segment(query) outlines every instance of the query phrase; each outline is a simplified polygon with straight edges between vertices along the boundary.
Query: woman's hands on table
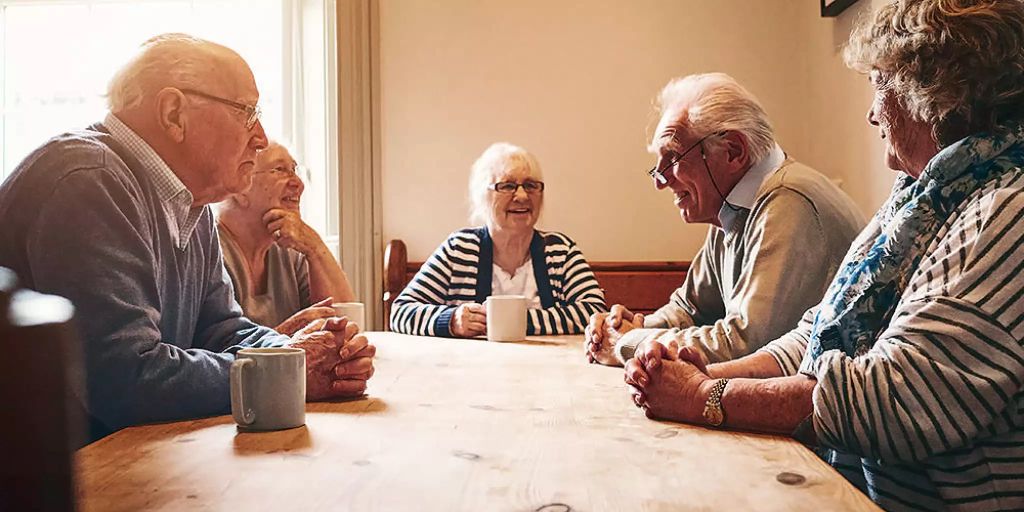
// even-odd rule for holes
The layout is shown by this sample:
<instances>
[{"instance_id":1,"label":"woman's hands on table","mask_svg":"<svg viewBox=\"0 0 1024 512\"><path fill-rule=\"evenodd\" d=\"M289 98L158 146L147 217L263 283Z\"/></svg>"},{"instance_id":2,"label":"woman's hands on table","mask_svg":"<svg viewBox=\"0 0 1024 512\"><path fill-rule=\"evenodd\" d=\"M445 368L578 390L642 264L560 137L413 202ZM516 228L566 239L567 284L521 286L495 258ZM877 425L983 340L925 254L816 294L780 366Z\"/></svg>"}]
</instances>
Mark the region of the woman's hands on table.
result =
<instances>
[{"instance_id":1,"label":"woman's hands on table","mask_svg":"<svg viewBox=\"0 0 1024 512\"><path fill-rule=\"evenodd\" d=\"M715 381L708 376L705 358L698 348L687 346L677 349L673 346L667 346L655 341L647 341L638 346L634 358L626 363L624 377L635 404L644 410L648 417L691 423L703 423L703 409Z\"/></svg>"}]
</instances>

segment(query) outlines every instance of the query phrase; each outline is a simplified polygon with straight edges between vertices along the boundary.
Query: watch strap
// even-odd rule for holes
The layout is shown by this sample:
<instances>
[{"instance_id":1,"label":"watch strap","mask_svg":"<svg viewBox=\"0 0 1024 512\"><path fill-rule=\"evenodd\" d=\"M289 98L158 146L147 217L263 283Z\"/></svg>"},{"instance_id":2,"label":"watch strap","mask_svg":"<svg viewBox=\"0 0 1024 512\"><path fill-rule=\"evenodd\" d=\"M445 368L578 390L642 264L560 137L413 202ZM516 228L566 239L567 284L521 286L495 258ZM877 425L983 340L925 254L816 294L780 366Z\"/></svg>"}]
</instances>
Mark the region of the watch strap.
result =
<instances>
[{"instance_id":1,"label":"watch strap","mask_svg":"<svg viewBox=\"0 0 1024 512\"><path fill-rule=\"evenodd\" d=\"M711 425L716 427L721 425L724 421L724 411L721 405L721 398L725 388L729 381L727 378L721 378L714 384L705 404L703 415L705 420Z\"/></svg>"}]
</instances>

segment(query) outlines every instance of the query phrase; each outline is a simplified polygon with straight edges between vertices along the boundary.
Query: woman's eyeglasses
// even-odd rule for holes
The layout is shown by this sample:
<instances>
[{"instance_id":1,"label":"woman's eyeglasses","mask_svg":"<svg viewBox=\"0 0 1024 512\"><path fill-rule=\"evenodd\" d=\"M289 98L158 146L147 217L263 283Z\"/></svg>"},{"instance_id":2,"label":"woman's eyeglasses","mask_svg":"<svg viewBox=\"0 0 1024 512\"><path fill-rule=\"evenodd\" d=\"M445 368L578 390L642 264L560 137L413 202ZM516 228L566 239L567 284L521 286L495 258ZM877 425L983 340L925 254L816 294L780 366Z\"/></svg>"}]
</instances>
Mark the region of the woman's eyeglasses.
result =
<instances>
[{"instance_id":1,"label":"woman's eyeglasses","mask_svg":"<svg viewBox=\"0 0 1024 512\"><path fill-rule=\"evenodd\" d=\"M279 165L269 169L253 171L253 174L272 174L276 176L298 176L304 183L308 183L311 176L309 170L305 167L299 164L293 166L285 165Z\"/></svg>"},{"instance_id":2,"label":"woman's eyeglasses","mask_svg":"<svg viewBox=\"0 0 1024 512\"><path fill-rule=\"evenodd\" d=\"M491 187L493 191L504 194L513 194L518 191L518 187L522 187L527 194L536 194L542 192L544 189L544 183L537 181L525 181L522 183L510 182L509 181L494 183Z\"/></svg>"}]
</instances>

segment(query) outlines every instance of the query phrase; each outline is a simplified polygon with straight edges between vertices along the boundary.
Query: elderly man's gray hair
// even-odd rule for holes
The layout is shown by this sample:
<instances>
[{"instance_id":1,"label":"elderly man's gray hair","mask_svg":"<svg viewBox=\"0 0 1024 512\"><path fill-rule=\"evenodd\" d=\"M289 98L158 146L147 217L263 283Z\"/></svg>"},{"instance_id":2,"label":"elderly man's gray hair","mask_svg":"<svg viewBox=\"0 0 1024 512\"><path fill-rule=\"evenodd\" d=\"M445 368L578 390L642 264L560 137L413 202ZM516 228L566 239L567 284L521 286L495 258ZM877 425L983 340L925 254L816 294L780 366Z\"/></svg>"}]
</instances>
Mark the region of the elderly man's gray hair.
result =
<instances>
[{"instance_id":1,"label":"elderly man's gray hair","mask_svg":"<svg viewBox=\"0 0 1024 512\"><path fill-rule=\"evenodd\" d=\"M106 97L110 111L116 113L138 106L146 96L153 94L165 87L200 88L208 77L217 72L217 63L213 52L229 50L215 43L183 33L166 33L151 38L143 43L137 53L113 76L108 85Z\"/></svg>"},{"instance_id":2,"label":"elderly man's gray hair","mask_svg":"<svg viewBox=\"0 0 1024 512\"><path fill-rule=\"evenodd\" d=\"M755 96L724 72L691 75L671 80L661 91L657 103L658 112L662 117L669 116L669 124L675 125L697 139L721 131L736 131L746 139L753 163L764 158L775 144L773 130L766 113ZM656 154L657 133L648 150ZM712 138L706 143L712 147L718 143Z\"/></svg>"},{"instance_id":3,"label":"elderly man's gray hair","mask_svg":"<svg viewBox=\"0 0 1024 512\"><path fill-rule=\"evenodd\" d=\"M542 180L541 169L535 157L523 148L506 142L497 142L488 147L474 163L471 169L469 184L470 212L470 221L475 224L487 223L490 219L491 213L490 203L488 196L492 184L503 174L518 169L526 169L531 177L538 180Z\"/></svg>"}]
</instances>

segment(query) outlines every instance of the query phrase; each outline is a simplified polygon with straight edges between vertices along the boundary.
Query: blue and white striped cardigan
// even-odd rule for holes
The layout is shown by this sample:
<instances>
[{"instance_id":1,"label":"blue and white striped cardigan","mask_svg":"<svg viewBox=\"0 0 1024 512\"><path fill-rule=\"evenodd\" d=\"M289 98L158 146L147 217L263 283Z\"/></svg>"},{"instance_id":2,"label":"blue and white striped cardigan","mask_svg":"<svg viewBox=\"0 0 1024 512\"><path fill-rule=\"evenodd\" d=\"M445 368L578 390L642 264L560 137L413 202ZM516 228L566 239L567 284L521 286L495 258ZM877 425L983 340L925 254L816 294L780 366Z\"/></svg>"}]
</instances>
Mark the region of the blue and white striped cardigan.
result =
<instances>
[{"instance_id":1,"label":"blue and white striped cardigan","mask_svg":"<svg viewBox=\"0 0 1024 512\"><path fill-rule=\"evenodd\" d=\"M493 243L486 227L462 229L451 234L422 266L419 271L393 303L390 320L392 331L418 335L450 337L450 322L457 306L464 303L481 303L491 294L493 263ZM592 313L607 311L603 292L575 242L561 233L535 231L529 249L542 308L528 310L527 333L533 335L582 333Z\"/></svg>"}]
</instances>

